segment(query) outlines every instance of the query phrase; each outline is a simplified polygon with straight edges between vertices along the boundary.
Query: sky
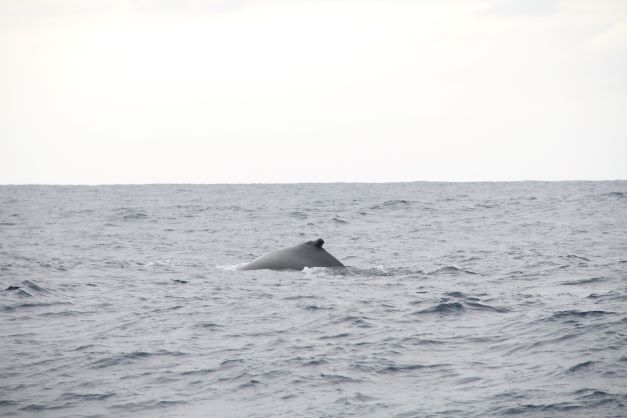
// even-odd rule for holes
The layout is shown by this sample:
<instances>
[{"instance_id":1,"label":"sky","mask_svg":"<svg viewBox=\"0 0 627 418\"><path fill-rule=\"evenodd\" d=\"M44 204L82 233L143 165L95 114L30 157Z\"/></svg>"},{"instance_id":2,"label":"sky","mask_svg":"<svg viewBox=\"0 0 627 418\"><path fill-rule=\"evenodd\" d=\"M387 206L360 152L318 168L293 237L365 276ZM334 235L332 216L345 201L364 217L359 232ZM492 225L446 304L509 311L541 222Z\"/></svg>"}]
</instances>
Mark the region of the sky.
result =
<instances>
[{"instance_id":1,"label":"sky","mask_svg":"<svg viewBox=\"0 0 627 418\"><path fill-rule=\"evenodd\" d=\"M627 1L619 0L335 0L0 0L0 184L257 183L430 181L593 180L627 179Z\"/></svg>"}]
</instances>

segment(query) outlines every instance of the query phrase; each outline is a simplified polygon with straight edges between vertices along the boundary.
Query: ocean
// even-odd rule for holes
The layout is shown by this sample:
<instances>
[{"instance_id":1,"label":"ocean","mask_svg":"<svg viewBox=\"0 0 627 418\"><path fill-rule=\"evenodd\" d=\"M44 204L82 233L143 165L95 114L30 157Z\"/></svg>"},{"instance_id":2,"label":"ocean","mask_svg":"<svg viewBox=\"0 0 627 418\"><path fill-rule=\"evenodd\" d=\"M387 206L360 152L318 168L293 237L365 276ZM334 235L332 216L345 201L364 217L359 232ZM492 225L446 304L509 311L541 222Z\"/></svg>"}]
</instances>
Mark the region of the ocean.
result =
<instances>
[{"instance_id":1,"label":"ocean","mask_svg":"<svg viewBox=\"0 0 627 418\"><path fill-rule=\"evenodd\" d=\"M627 181L605 182L411 183L363 184L63 186L0 186L0 416L11 417L477 417L504 416L537 417L627 417ZM233 267L272 250L319 238L325 239L325 249L348 267L343 269L307 268L302 271L239 271Z\"/></svg>"}]
</instances>

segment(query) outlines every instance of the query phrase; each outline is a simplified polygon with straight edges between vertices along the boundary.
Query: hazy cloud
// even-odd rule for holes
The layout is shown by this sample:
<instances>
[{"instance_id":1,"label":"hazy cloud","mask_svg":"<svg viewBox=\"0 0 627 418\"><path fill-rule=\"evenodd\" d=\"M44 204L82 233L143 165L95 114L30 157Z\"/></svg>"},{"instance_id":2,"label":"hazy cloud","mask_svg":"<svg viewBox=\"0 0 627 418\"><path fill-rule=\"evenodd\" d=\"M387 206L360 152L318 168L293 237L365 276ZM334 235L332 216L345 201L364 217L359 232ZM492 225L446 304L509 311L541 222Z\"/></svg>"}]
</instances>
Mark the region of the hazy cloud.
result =
<instances>
[{"instance_id":1,"label":"hazy cloud","mask_svg":"<svg viewBox=\"0 0 627 418\"><path fill-rule=\"evenodd\" d=\"M555 13L559 10L560 0L494 0L486 10L488 14L507 16L542 16L551 15Z\"/></svg>"},{"instance_id":2,"label":"hazy cloud","mask_svg":"<svg viewBox=\"0 0 627 418\"><path fill-rule=\"evenodd\" d=\"M3 0L0 27L0 182L67 183L149 182L475 180L626 178L627 93L624 0L574 0L547 7L533 2L446 1L327 1L243 0L238 2L154 1ZM502 12L478 16L479 8L497 4ZM42 24L41 16L55 16Z\"/></svg>"}]
</instances>

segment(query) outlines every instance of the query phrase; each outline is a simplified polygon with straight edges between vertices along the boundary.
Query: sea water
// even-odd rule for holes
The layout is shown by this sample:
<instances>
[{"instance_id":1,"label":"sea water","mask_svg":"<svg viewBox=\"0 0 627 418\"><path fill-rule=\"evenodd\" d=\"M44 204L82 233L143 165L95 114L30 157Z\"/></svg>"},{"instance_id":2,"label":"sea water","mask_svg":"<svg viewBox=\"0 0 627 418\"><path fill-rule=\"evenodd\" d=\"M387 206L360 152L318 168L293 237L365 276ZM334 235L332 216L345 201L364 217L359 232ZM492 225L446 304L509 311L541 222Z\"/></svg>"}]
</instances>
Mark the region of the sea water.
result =
<instances>
[{"instance_id":1,"label":"sea water","mask_svg":"<svg viewBox=\"0 0 627 418\"><path fill-rule=\"evenodd\" d=\"M528 417L623 417L627 415L627 182L430 183L249 185L0 186L0 416L81 417L85 416L198 417L454 417L519 416ZM308 268L303 271L238 271L232 267L272 250L323 237L326 249L348 267L344 270Z\"/></svg>"}]
</instances>

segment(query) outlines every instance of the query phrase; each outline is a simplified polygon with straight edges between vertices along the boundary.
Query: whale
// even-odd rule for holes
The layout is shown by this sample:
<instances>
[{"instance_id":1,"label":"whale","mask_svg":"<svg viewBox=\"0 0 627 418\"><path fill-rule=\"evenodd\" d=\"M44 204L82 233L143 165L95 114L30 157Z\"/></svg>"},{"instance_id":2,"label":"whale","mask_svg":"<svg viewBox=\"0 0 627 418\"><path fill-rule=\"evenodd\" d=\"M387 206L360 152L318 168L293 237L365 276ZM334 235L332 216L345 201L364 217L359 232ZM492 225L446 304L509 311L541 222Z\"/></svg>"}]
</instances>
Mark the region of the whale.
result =
<instances>
[{"instance_id":1,"label":"whale","mask_svg":"<svg viewBox=\"0 0 627 418\"><path fill-rule=\"evenodd\" d=\"M259 270L263 269L278 270L302 270L306 267L336 267L343 268L345 267L342 263L323 248L324 240L318 239L313 241L309 241L293 246L272 251L257 258L239 268L239 270Z\"/></svg>"}]
</instances>

